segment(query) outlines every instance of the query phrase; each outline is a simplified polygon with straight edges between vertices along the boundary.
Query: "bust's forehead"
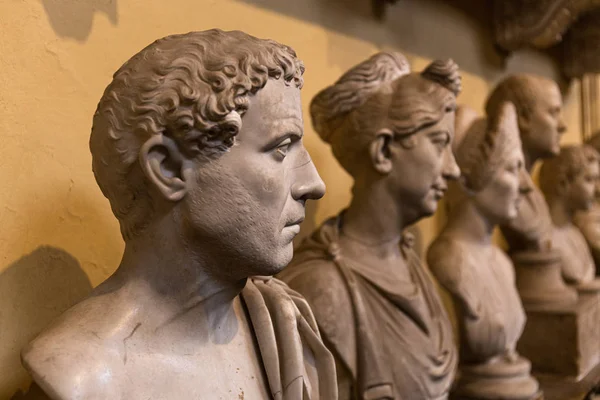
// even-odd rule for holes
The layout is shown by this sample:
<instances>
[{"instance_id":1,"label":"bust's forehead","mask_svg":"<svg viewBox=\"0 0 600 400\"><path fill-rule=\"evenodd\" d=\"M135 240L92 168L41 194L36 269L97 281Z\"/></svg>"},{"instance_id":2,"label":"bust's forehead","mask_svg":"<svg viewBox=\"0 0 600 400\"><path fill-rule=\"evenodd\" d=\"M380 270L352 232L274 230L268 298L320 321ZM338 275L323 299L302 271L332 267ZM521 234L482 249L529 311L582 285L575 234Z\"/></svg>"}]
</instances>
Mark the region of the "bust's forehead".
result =
<instances>
[{"instance_id":1,"label":"bust's forehead","mask_svg":"<svg viewBox=\"0 0 600 400\"><path fill-rule=\"evenodd\" d=\"M295 118L302 119L300 89L294 85L288 84L281 79L276 79L270 78L262 89L259 89L256 94L250 97L250 102L248 110L245 115L245 119L252 114L262 114L265 118L267 114L277 118Z\"/></svg>"},{"instance_id":2,"label":"bust's forehead","mask_svg":"<svg viewBox=\"0 0 600 400\"><path fill-rule=\"evenodd\" d=\"M242 126L238 140L249 140L248 132L253 132L260 133L261 140L269 141L286 132L293 131L300 135L303 131L303 122L300 93L300 89L292 84L287 84L281 79L269 79L266 85L249 98L249 102L248 109L242 118Z\"/></svg>"},{"instance_id":3,"label":"bust's forehead","mask_svg":"<svg viewBox=\"0 0 600 400\"><path fill-rule=\"evenodd\" d=\"M534 98L535 102L541 104L551 104L562 103L562 96L559 88L557 83L551 80L537 77L529 83L531 92L531 94Z\"/></svg>"}]
</instances>

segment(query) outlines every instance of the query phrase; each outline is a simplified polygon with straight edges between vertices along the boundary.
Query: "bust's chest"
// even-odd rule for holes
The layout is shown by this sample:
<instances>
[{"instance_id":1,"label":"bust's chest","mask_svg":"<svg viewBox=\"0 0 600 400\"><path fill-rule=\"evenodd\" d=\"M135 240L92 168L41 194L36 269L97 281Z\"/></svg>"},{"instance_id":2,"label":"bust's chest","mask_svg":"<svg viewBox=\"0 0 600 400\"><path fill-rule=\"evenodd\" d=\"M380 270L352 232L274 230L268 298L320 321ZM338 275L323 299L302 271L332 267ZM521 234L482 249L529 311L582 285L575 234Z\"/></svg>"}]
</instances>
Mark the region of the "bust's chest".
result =
<instances>
[{"instance_id":1,"label":"bust's chest","mask_svg":"<svg viewBox=\"0 0 600 400\"><path fill-rule=\"evenodd\" d=\"M252 331L246 320L242 320L226 329L226 334L206 334L198 335L191 332L175 335L168 331L163 334L139 331L123 341L121 352L123 377L118 378L122 386L123 400L151 399L170 400L191 399L271 399L262 358Z\"/></svg>"},{"instance_id":2,"label":"bust's chest","mask_svg":"<svg viewBox=\"0 0 600 400\"><path fill-rule=\"evenodd\" d=\"M470 296L479 300L479 306L487 313L497 318L501 318L503 323L507 323L511 319L522 319L522 306L516 286L514 271L514 266L508 257L498 249L491 248L484 252L473 253L468 270L470 276L468 276L470 284L465 286L470 287L473 292Z\"/></svg>"},{"instance_id":3,"label":"bust's chest","mask_svg":"<svg viewBox=\"0 0 600 400\"><path fill-rule=\"evenodd\" d=\"M244 349L240 348L238 354L220 354L220 357L212 357L210 353L181 355L175 354L130 354L124 374L121 380L122 389L122 399L134 400L141 399L146 400L153 399L160 400L201 399L270 399L268 384L261 363L244 356Z\"/></svg>"},{"instance_id":4,"label":"bust's chest","mask_svg":"<svg viewBox=\"0 0 600 400\"><path fill-rule=\"evenodd\" d=\"M204 347L197 352L191 351L185 352L175 351L171 352L157 351L147 348L143 351L128 349L122 375L117 378L123 400L139 400L222 399L271 399L270 392L261 359L255 349L239 344L228 349L210 348Z\"/></svg>"}]
</instances>

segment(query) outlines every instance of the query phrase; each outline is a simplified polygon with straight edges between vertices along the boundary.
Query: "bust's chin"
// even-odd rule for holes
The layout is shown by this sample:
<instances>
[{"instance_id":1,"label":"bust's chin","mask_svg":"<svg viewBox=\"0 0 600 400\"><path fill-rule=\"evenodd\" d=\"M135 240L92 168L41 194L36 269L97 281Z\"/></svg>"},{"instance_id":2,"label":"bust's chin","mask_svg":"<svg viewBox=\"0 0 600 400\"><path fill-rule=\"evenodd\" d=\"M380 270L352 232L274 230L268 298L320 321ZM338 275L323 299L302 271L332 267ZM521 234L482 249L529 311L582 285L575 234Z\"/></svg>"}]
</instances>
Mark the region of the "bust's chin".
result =
<instances>
[{"instance_id":1,"label":"bust's chin","mask_svg":"<svg viewBox=\"0 0 600 400\"><path fill-rule=\"evenodd\" d=\"M557 144L552 147L548 150L544 156L544 158L552 158L558 156L560 153L560 144L557 143Z\"/></svg>"},{"instance_id":2,"label":"bust's chin","mask_svg":"<svg viewBox=\"0 0 600 400\"><path fill-rule=\"evenodd\" d=\"M437 210L438 206L438 200L431 200L426 203L421 211L420 215L416 220L415 222L421 219L429 217L434 215Z\"/></svg>"},{"instance_id":3,"label":"bust's chin","mask_svg":"<svg viewBox=\"0 0 600 400\"><path fill-rule=\"evenodd\" d=\"M276 275L285 269L292 260L293 254L293 247L291 243L290 245L285 248L280 249L277 253L273 255L272 259L264 262L254 267L252 276L272 276Z\"/></svg>"}]
</instances>

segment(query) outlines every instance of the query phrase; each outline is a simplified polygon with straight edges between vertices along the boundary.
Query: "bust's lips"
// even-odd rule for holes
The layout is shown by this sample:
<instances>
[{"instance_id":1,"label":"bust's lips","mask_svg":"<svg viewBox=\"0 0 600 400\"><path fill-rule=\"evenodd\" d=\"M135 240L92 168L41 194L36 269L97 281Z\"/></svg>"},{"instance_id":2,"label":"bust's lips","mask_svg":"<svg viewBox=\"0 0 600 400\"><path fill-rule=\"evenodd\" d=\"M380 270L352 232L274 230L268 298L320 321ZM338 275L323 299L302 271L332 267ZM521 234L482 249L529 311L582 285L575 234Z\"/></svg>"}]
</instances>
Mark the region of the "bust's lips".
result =
<instances>
[{"instance_id":1,"label":"bust's lips","mask_svg":"<svg viewBox=\"0 0 600 400\"><path fill-rule=\"evenodd\" d=\"M306 216L302 216L295 219L290 222L286 223L285 227L298 226L304 221L305 217Z\"/></svg>"},{"instance_id":2,"label":"bust's lips","mask_svg":"<svg viewBox=\"0 0 600 400\"><path fill-rule=\"evenodd\" d=\"M447 186L445 185L436 185L432 186L432 188L433 192L434 190L435 197L439 199L443 198L447 190Z\"/></svg>"}]
</instances>

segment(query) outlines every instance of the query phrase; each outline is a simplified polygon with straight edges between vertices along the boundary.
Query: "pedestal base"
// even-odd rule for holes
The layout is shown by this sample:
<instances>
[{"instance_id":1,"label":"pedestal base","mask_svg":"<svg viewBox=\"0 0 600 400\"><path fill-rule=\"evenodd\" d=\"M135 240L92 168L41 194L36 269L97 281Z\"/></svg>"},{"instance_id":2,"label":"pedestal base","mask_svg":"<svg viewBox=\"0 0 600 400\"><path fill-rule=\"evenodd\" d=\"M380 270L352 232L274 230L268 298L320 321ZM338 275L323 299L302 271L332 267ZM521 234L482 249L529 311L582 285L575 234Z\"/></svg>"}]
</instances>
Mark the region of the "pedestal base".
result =
<instances>
[{"instance_id":1,"label":"pedestal base","mask_svg":"<svg viewBox=\"0 0 600 400\"><path fill-rule=\"evenodd\" d=\"M522 302L525 307L531 306L572 304L577 301L577 291L573 288L566 285L561 275L560 254L555 251L549 249L543 252L539 251L525 251L509 254L515 266L516 284Z\"/></svg>"},{"instance_id":2,"label":"pedestal base","mask_svg":"<svg viewBox=\"0 0 600 400\"><path fill-rule=\"evenodd\" d=\"M531 363L524 358L515 354L511 357L499 356L484 363L468 365L459 365L459 373L452 391L452 399L479 400L537 400L542 398L537 380L530 375Z\"/></svg>"},{"instance_id":3,"label":"pedestal base","mask_svg":"<svg viewBox=\"0 0 600 400\"><path fill-rule=\"evenodd\" d=\"M518 352L531 361L534 373L549 374L570 378L574 381L578 381L588 374L600 361L600 298L598 294L581 294L577 302L572 304L538 305L526 305L527 323L518 344Z\"/></svg>"},{"instance_id":4,"label":"pedestal base","mask_svg":"<svg viewBox=\"0 0 600 400\"><path fill-rule=\"evenodd\" d=\"M600 383L600 363L589 373L582 379L575 381L574 379L564 378L558 378L553 375L546 375L540 374L536 376L544 393L544 400L584 400L589 392Z\"/></svg>"},{"instance_id":5,"label":"pedestal base","mask_svg":"<svg viewBox=\"0 0 600 400\"><path fill-rule=\"evenodd\" d=\"M449 399L452 400L482 400L479 398L471 397L467 397L459 395L453 395L450 395ZM524 400L549 400L548 398L544 396L544 395L541 391L538 393L533 397L532 397L525 399L521 399ZM493 400L507 400L504 398L499 397L495 399ZM563 398L560 400L568 400L564 398ZM552 399L555 400L559 400L557 399ZM570 400L574 400L572 399L567 399Z\"/></svg>"}]
</instances>

